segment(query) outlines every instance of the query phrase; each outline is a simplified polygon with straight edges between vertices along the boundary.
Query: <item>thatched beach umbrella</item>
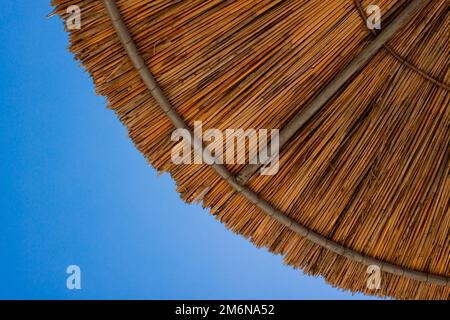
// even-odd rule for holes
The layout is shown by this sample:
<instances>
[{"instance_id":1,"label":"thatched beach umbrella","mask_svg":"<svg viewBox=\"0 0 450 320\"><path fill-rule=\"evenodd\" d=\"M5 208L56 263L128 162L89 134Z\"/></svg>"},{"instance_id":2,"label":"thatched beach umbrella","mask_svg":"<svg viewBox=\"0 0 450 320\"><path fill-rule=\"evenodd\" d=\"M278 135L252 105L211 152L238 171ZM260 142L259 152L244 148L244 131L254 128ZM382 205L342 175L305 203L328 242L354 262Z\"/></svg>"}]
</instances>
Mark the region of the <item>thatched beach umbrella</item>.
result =
<instances>
[{"instance_id":1,"label":"thatched beach umbrella","mask_svg":"<svg viewBox=\"0 0 450 320\"><path fill-rule=\"evenodd\" d=\"M52 0L58 14L65 19L72 19L74 4L81 9L81 26L70 31L70 49L92 76L98 93L107 97L110 106L126 126L136 146L157 170L171 174L183 199L188 202L197 200L230 229L274 253L283 255L286 263L309 274L322 276L334 286L368 294L406 298L448 299L450 294L449 238L450 222L450 180L449 9L447 0L376 0L382 12L382 30L368 29L366 8L373 2L356 0L243 0L239 1L199 0L180 1L120 0ZM171 154L177 143L170 138L175 128L188 129L192 134L195 121L201 121L203 129L280 129L279 171L273 175L260 175L263 164L175 164ZM368 285L368 270L380 270L379 286ZM201 142L194 140L197 153L202 149Z\"/></svg>"}]
</instances>

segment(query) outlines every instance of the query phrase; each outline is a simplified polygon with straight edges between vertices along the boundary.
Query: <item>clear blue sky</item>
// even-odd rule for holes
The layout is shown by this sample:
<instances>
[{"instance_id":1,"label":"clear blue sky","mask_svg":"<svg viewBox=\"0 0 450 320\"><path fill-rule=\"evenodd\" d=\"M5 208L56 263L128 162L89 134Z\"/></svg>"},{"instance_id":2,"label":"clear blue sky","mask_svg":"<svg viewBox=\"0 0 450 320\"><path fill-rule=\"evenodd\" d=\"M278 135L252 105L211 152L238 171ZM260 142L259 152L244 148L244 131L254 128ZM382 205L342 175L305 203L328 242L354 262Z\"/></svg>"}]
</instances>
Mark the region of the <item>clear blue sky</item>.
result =
<instances>
[{"instance_id":1,"label":"clear blue sky","mask_svg":"<svg viewBox=\"0 0 450 320\"><path fill-rule=\"evenodd\" d=\"M26 0L9 1L1 0L0 19L0 96L1 100L0 135L1 156L0 169L0 298L50 298L65 299L110 298L139 299L170 298L199 299L203 298L244 299L303 299L314 298L331 299L364 298L330 287L320 278L306 277L299 271L283 265L281 258L254 247L244 239L228 231L201 207L184 205L175 191L175 185L167 175L159 177L132 145L125 129L106 107L104 98L95 95L92 81L66 49L69 42L58 17L46 18L51 11L49 0L32 1ZM79 265L82 271L82 291L69 291L66 287L66 267L72 264Z\"/></svg>"}]
</instances>

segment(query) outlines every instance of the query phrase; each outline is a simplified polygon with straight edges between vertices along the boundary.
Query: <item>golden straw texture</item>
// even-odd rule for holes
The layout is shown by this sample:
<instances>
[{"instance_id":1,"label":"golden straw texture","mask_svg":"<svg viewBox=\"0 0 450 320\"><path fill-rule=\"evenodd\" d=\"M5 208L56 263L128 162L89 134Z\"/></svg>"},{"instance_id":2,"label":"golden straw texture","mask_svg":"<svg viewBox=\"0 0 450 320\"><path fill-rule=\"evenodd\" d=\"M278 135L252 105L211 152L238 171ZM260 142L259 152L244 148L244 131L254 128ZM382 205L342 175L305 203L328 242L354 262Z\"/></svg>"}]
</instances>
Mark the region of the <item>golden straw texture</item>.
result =
<instances>
[{"instance_id":1,"label":"golden straw texture","mask_svg":"<svg viewBox=\"0 0 450 320\"><path fill-rule=\"evenodd\" d=\"M274 206L302 225L345 247L386 262L435 275L449 276L449 219L450 189L449 166L450 157L449 102L448 91L438 83L449 83L448 66L448 3L443 1L431 1L389 45L399 57L381 50L365 69L294 137L282 151L280 172L272 177L254 177L248 186ZM353 1L122 1L117 2L124 20L149 68L186 123L191 127L194 120L202 120L205 127L215 128L281 128L294 116L361 51L371 38ZM449 298L449 287L429 284L383 272L381 291L367 290L365 266L333 253L302 238L265 214L233 190L207 166L193 165L176 166L170 160L172 127L153 99L129 61L100 1L54 1L57 13L65 18L67 5L76 4L82 8L83 28L71 32L71 49L93 77L98 93L107 96L110 105L127 127L136 146L158 170L171 172L185 201L202 200L204 205L229 228L247 237L254 243L284 256L287 263L308 273L323 275L328 282L344 289L401 298ZM389 22L404 5L405 1L379 1L385 23ZM242 167L229 165L228 169L236 175Z\"/></svg>"}]
</instances>

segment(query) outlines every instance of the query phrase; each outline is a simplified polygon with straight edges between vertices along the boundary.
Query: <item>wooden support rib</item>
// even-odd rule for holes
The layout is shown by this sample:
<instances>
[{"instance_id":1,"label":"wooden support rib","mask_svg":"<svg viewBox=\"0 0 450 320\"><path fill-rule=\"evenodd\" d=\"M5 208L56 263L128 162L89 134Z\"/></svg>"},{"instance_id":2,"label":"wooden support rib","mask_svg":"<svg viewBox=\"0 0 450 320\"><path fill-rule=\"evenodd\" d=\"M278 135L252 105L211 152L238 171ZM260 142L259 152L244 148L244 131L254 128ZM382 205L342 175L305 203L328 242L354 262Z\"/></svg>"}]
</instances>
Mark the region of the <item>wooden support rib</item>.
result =
<instances>
[{"instance_id":1,"label":"wooden support rib","mask_svg":"<svg viewBox=\"0 0 450 320\"><path fill-rule=\"evenodd\" d=\"M450 86L447 84L442 82L428 74L408 61L394 50L392 47L386 44L382 47L388 52L402 64L414 71L420 75L424 78L436 85L450 92ZM358 11L362 21L364 25L368 17L365 13L360 0L354 0L354 4ZM375 37L377 36L378 32L372 29L367 30Z\"/></svg>"},{"instance_id":2,"label":"wooden support rib","mask_svg":"<svg viewBox=\"0 0 450 320\"><path fill-rule=\"evenodd\" d=\"M220 177L224 179L233 189L268 215L297 234L322 247L347 258L352 261L368 265L378 265L382 271L389 273L432 284L447 286L450 284L450 278L407 269L399 266L381 261L344 247L301 225L280 211L275 208L247 187L240 184L232 174L223 166L223 165L215 164L212 167ZM144 61L131 37L127 27L121 17L120 12L114 0L103 0L104 6L122 44L129 58L138 72L142 80L152 95L175 128L189 129L187 125L171 104L168 98L161 89L156 80L150 71L146 66ZM189 131L193 140L193 147L196 152L203 152L203 147L195 138L193 133ZM407 12L411 12L411 4L409 8ZM414 10L418 7L419 6L414 6Z\"/></svg>"},{"instance_id":3,"label":"wooden support rib","mask_svg":"<svg viewBox=\"0 0 450 320\"><path fill-rule=\"evenodd\" d=\"M356 57L350 63L346 68L342 71L322 90L318 96L313 99L310 103L281 130L279 138L279 146L280 152L283 147L296 133L307 122L319 111L323 108L330 99L350 80L367 65L370 61L385 45L393 36L407 24L420 7L424 7L431 0L414 0L399 14L397 18L393 21ZM246 184L264 164L253 164L258 163L257 159L253 159L238 173L237 180L242 184ZM263 150L264 153L268 148L271 149L269 144Z\"/></svg>"}]
</instances>

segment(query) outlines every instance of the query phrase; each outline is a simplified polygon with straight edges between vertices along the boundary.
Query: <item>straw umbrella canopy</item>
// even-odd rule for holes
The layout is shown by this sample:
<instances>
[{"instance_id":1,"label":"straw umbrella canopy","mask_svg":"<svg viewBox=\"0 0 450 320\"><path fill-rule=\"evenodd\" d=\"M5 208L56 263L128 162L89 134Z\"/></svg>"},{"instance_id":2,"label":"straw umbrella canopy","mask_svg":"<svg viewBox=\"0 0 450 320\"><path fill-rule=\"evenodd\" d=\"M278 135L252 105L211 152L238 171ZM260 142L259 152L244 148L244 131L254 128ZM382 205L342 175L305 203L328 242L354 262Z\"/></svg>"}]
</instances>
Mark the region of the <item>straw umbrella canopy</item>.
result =
<instances>
[{"instance_id":1,"label":"straw umbrella canopy","mask_svg":"<svg viewBox=\"0 0 450 320\"><path fill-rule=\"evenodd\" d=\"M174 1L124 0L52 0L56 13L64 19L71 19L70 5L79 6L81 14L81 27L70 30L70 49L93 78L97 92L106 97L110 107L128 129L130 137L152 166L161 172L168 172L176 182L179 193L186 202L198 201L228 228L254 243L284 257L285 263L310 275L322 275L331 285L354 292L405 299L448 299L450 295L450 180L449 9L447 0L378 0L382 15L382 30L368 30L366 9L372 1L361 0L329 1L307 0ZM271 176L260 175L262 164L176 164L170 159L176 143L171 137L175 128L188 129L194 140L194 153L204 149L192 133L195 121L201 121L204 130L212 128L224 131L230 128L276 128L280 130L279 172ZM380 270L379 286L368 286L369 270Z\"/></svg>"}]
</instances>

